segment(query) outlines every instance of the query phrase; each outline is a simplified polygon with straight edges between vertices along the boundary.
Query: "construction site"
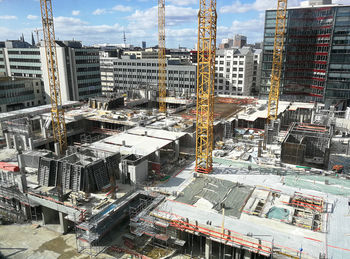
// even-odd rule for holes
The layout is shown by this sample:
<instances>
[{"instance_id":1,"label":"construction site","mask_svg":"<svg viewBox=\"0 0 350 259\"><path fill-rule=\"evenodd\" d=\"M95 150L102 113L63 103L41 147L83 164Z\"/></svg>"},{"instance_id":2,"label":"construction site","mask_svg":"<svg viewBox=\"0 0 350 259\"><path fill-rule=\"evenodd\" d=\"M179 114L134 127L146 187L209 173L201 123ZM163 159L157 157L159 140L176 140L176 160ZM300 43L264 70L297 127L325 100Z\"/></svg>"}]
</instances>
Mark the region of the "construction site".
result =
<instances>
[{"instance_id":1,"label":"construction site","mask_svg":"<svg viewBox=\"0 0 350 259\"><path fill-rule=\"evenodd\" d=\"M159 95L136 99L132 96L97 97L85 102L61 102L57 75L54 49L53 21L51 1L41 0L43 28L51 37L44 38L47 49L52 104L4 113L0 113L0 218L2 224L34 226L35 235L45 228L59 234L50 234L51 246L60 246L54 241L67 235L75 237L70 249L54 250L57 256L81 256L103 258L245 258L350 258L350 158L350 120L348 111L336 111L334 106L328 107L321 103L309 102L279 101L279 86L281 63L280 55L283 48L283 35L276 34L274 65L269 100L250 97L213 96L216 37L216 1L200 1L199 22L197 93L196 98L179 98L166 96L167 92L163 76L163 65L159 65ZM51 258L45 242L37 238L43 245L36 249L27 244L4 238L0 246L16 249L18 258ZM159 64L165 60L164 1L159 0ZM287 1L278 0L277 24L284 26ZM2 249L3 256L11 256L14 251Z\"/></svg>"}]
</instances>

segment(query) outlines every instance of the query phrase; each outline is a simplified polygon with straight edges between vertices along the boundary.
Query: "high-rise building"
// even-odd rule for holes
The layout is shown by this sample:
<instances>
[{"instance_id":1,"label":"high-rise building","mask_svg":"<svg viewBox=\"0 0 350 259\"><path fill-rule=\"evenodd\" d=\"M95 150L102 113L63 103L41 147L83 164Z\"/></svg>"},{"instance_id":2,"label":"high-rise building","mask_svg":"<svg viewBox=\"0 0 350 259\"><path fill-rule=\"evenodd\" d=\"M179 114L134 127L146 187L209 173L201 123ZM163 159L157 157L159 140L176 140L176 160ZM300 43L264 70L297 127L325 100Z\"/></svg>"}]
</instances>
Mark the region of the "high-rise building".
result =
<instances>
[{"instance_id":1,"label":"high-rise building","mask_svg":"<svg viewBox=\"0 0 350 259\"><path fill-rule=\"evenodd\" d=\"M101 63L101 79L103 95L109 96L108 95L116 93L124 93L130 90L142 89L155 87L157 90L158 80L158 59L136 59L135 56L122 56L122 58L107 58L101 57L100 61ZM167 82L167 90L180 94L194 94L196 87L196 66L191 64L188 62L182 62L179 60L167 60Z\"/></svg>"},{"instance_id":2,"label":"high-rise building","mask_svg":"<svg viewBox=\"0 0 350 259\"><path fill-rule=\"evenodd\" d=\"M96 95L101 95L101 87L99 61L99 49L82 47L81 42L72 41L62 42L57 40L56 44L61 91L62 97L62 101L66 101L83 100ZM20 78L40 78L44 83L44 87L46 95L46 101L50 101L48 97L50 94L48 82L47 65L44 47L39 48L22 41L6 41L0 49L0 76Z\"/></svg>"},{"instance_id":3,"label":"high-rise building","mask_svg":"<svg viewBox=\"0 0 350 259\"><path fill-rule=\"evenodd\" d=\"M58 67L62 101L75 100L85 100L92 97L101 95L101 87L99 55L99 49L82 47L81 42L73 41L56 41L56 46L58 62ZM43 61L42 65L44 85L46 93L49 94L49 89L47 67L47 63ZM41 47L41 60L46 61L44 47Z\"/></svg>"},{"instance_id":4,"label":"high-rise building","mask_svg":"<svg viewBox=\"0 0 350 259\"><path fill-rule=\"evenodd\" d=\"M350 31L350 5L337 5L333 4L329 1L310 1L301 7L291 8L287 10L287 20L286 27L283 69L281 83L281 99L297 99L305 101L315 101L324 102L328 105L338 103L341 101L349 101L350 97L350 80L349 76L350 68ZM275 28L276 14L276 10L266 10L263 54L262 75L260 94L267 95L269 91Z\"/></svg>"},{"instance_id":5,"label":"high-rise building","mask_svg":"<svg viewBox=\"0 0 350 259\"><path fill-rule=\"evenodd\" d=\"M231 49L217 50L216 54L215 67L216 71L215 76L215 94L226 95L250 95L252 90L253 82L254 68L255 52L252 48L248 47L244 47L240 49L235 48ZM257 78L258 74L256 74L255 81L259 80ZM257 56L260 56L260 53L256 53L256 57ZM257 61L259 58L257 57Z\"/></svg>"},{"instance_id":6,"label":"high-rise building","mask_svg":"<svg viewBox=\"0 0 350 259\"><path fill-rule=\"evenodd\" d=\"M237 34L234 36L233 43L233 47L241 48L247 44L247 37L243 35Z\"/></svg>"},{"instance_id":7,"label":"high-rise building","mask_svg":"<svg viewBox=\"0 0 350 259\"><path fill-rule=\"evenodd\" d=\"M146 49L147 45L146 47L146 41L142 41L142 49Z\"/></svg>"}]
</instances>

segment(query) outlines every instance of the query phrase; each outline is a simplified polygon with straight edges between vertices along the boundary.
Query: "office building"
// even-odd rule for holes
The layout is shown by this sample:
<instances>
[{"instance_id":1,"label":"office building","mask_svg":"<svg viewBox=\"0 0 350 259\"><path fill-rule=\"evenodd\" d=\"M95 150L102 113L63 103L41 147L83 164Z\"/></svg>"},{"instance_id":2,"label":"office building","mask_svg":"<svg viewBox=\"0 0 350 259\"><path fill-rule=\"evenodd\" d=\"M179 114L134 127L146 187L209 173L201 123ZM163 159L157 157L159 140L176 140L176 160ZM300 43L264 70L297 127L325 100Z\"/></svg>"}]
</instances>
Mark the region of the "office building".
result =
<instances>
[{"instance_id":1,"label":"office building","mask_svg":"<svg viewBox=\"0 0 350 259\"><path fill-rule=\"evenodd\" d=\"M146 49L146 41L142 41L142 49Z\"/></svg>"},{"instance_id":2,"label":"office building","mask_svg":"<svg viewBox=\"0 0 350 259\"><path fill-rule=\"evenodd\" d=\"M44 96L44 88L42 82L40 78L33 79L29 78L18 78L0 77L0 112L7 112L35 106L41 105L45 103Z\"/></svg>"},{"instance_id":3,"label":"office building","mask_svg":"<svg viewBox=\"0 0 350 259\"><path fill-rule=\"evenodd\" d=\"M329 1L310 1L303 3L302 7L289 8L285 35L284 62L281 84L281 98L298 100L324 102L327 106L341 102L348 103L350 98L350 79L348 75L350 71L350 67L348 64L350 61L350 42L348 39L350 36L350 5L337 5L333 4ZM262 78L260 94L267 95L269 91L275 28L276 10L267 10L265 18L264 44L263 55Z\"/></svg>"},{"instance_id":4,"label":"office building","mask_svg":"<svg viewBox=\"0 0 350 259\"><path fill-rule=\"evenodd\" d=\"M233 43L233 47L241 48L247 44L247 37L243 35L237 34L234 36Z\"/></svg>"},{"instance_id":5,"label":"office building","mask_svg":"<svg viewBox=\"0 0 350 259\"><path fill-rule=\"evenodd\" d=\"M56 41L56 46L58 62L58 67L61 90L62 101L75 100L85 100L92 97L101 95L100 66L99 61L99 49L82 47L81 42L73 41ZM48 81L47 66L46 62L42 62L43 75L43 79L46 93L49 94L49 86ZM40 49L41 55L41 60L46 60L44 48L43 45Z\"/></svg>"},{"instance_id":6,"label":"office building","mask_svg":"<svg viewBox=\"0 0 350 259\"><path fill-rule=\"evenodd\" d=\"M253 49L254 53L253 75L253 76L251 93L254 95L258 95L259 90L261 81L261 74L262 56L262 49Z\"/></svg>"},{"instance_id":7,"label":"office building","mask_svg":"<svg viewBox=\"0 0 350 259\"><path fill-rule=\"evenodd\" d=\"M58 62L58 67L62 97L62 101L84 100L90 97L101 95L100 69L99 66L99 49L82 47L81 42L71 41L56 41L56 45ZM0 49L0 76L14 77L19 78L39 78L44 82L44 86L47 102L50 93L49 88L48 81L46 57L44 47L35 47L25 42L19 41L6 41Z\"/></svg>"},{"instance_id":8,"label":"office building","mask_svg":"<svg viewBox=\"0 0 350 259\"><path fill-rule=\"evenodd\" d=\"M216 63L215 70L216 68L215 79L215 94L224 95L250 95L252 88L253 84L254 66L254 61L255 57L254 50L249 47L245 47L237 50L236 48L231 49L217 50L216 55ZM258 79L257 78L258 74L256 74L255 79L255 84ZM255 54L259 56L259 53Z\"/></svg>"},{"instance_id":9,"label":"office building","mask_svg":"<svg viewBox=\"0 0 350 259\"><path fill-rule=\"evenodd\" d=\"M232 48L233 46L234 40L229 38L224 38L226 39L222 39L220 46L219 44L219 49L225 49Z\"/></svg>"},{"instance_id":10,"label":"office building","mask_svg":"<svg viewBox=\"0 0 350 259\"><path fill-rule=\"evenodd\" d=\"M149 49L145 50L132 50L124 51L123 55L133 56L133 54L136 58L137 59L157 59L158 57L158 52L152 49Z\"/></svg>"},{"instance_id":11,"label":"office building","mask_svg":"<svg viewBox=\"0 0 350 259\"><path fill-rule=\"evenodd\" d=\"M157 88L158 84L158 59L138 59L134 56L122 56L122 58L101 58L101 82L103 95L109 95L115 93L124 93L130 90L149 88ZM196 66L192 65L188 62L184 62L179 60L167 60L167 90L174 93L181 94L190 94L195 93L196 85Z\"/></svg>"}]
</instances>

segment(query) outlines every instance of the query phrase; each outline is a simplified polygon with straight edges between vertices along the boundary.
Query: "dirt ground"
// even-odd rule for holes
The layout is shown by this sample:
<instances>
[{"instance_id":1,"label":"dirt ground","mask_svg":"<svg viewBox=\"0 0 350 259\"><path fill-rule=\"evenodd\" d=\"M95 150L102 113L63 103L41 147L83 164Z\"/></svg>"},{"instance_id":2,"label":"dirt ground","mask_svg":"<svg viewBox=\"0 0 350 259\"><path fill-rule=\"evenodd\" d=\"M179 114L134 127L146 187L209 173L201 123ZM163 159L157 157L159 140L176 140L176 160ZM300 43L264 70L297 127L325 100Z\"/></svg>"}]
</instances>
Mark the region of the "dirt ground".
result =
<instances>
[{"instance_id":1,"label":"dirt ground","mask_svg":"<svg viewBox=\"0 0 350 259\"><path fill-rule=\"evenodd\" d=\"M90 257L87 255L78 253L76 247L76 241L75 234L70 234L62 235L59 233L44 227L38 227L35 225L0 225L0 259L3 255L6 258L20 259L24 258L33 259L55 259L57 258L62 259L77 258L81 259ZM102 254L96 258L112 258L112 257Z\"/></svg>"}]
</instances>

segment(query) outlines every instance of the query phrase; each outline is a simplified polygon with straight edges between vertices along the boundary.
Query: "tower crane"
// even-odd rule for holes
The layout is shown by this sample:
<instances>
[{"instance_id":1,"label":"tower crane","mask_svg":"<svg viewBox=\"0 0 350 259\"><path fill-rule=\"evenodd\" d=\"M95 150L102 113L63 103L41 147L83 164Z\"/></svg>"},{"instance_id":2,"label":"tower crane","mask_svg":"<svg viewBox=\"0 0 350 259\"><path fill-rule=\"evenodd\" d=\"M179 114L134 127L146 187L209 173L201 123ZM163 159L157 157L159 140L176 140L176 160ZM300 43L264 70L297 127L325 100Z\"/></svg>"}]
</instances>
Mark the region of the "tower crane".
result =
<instances>
[{"instance_id":1,"label":"tower crane","mask_svg":"<svg viewBox=\"0 0 350 259\"><path fill-rule=\"evenodd\" d=\"M276 24L274 41L273 60L272 64L271 83L269 95L268 106L267 122L277 119L278 111L279 99L281 79L281 75L283 63L283 52L286 20L287 4L288 0L278 0L277 8L276 13Z\"/></svg>"},{"instance_id":2,"label":"tower crane","mask_svg":"<svg viewBox=\"0 0 350 259\"><path fill-rule=\"evenodd\" d=\"M64 110L62 106L61 93L60 86L58 69L57 64L57 55L55 37L54 25L52 8L52 4L51 0L40 0L42 22L43 28L43 36L45 48L45 52L47 64L48 78L50 91L51 107L51 116L53 132L54 140L59 143L60 153L62 154L67 147L67 137Z\"/></svg>"},{"instance_id":3,"label":"tower crane","mask_svg":"<svg viewBox=\"0 0 350 259\"><path fill-rule=\"evenodd\" d=\"M158 67L158 73L159 95L159 111L162 112L166 112L167 109L166 104L166 61L165 38L165 0L158 0Z\"/></svg>"},{"instance_id":4,"label":"tower crane","mask_svg":"<svg viewBox=\"0 0 350 259\"><path fill-rule=\"evenodd\" d=\"M217 23L216 0L200 0L200 6L198 16L198 35L197 58L198 65L197 68L197 94L196 117L196 164L195 171L202 173L210 173L212 169L213 134L214 95L215 69L216 39Z\"/></svg>"}]
</instances>

